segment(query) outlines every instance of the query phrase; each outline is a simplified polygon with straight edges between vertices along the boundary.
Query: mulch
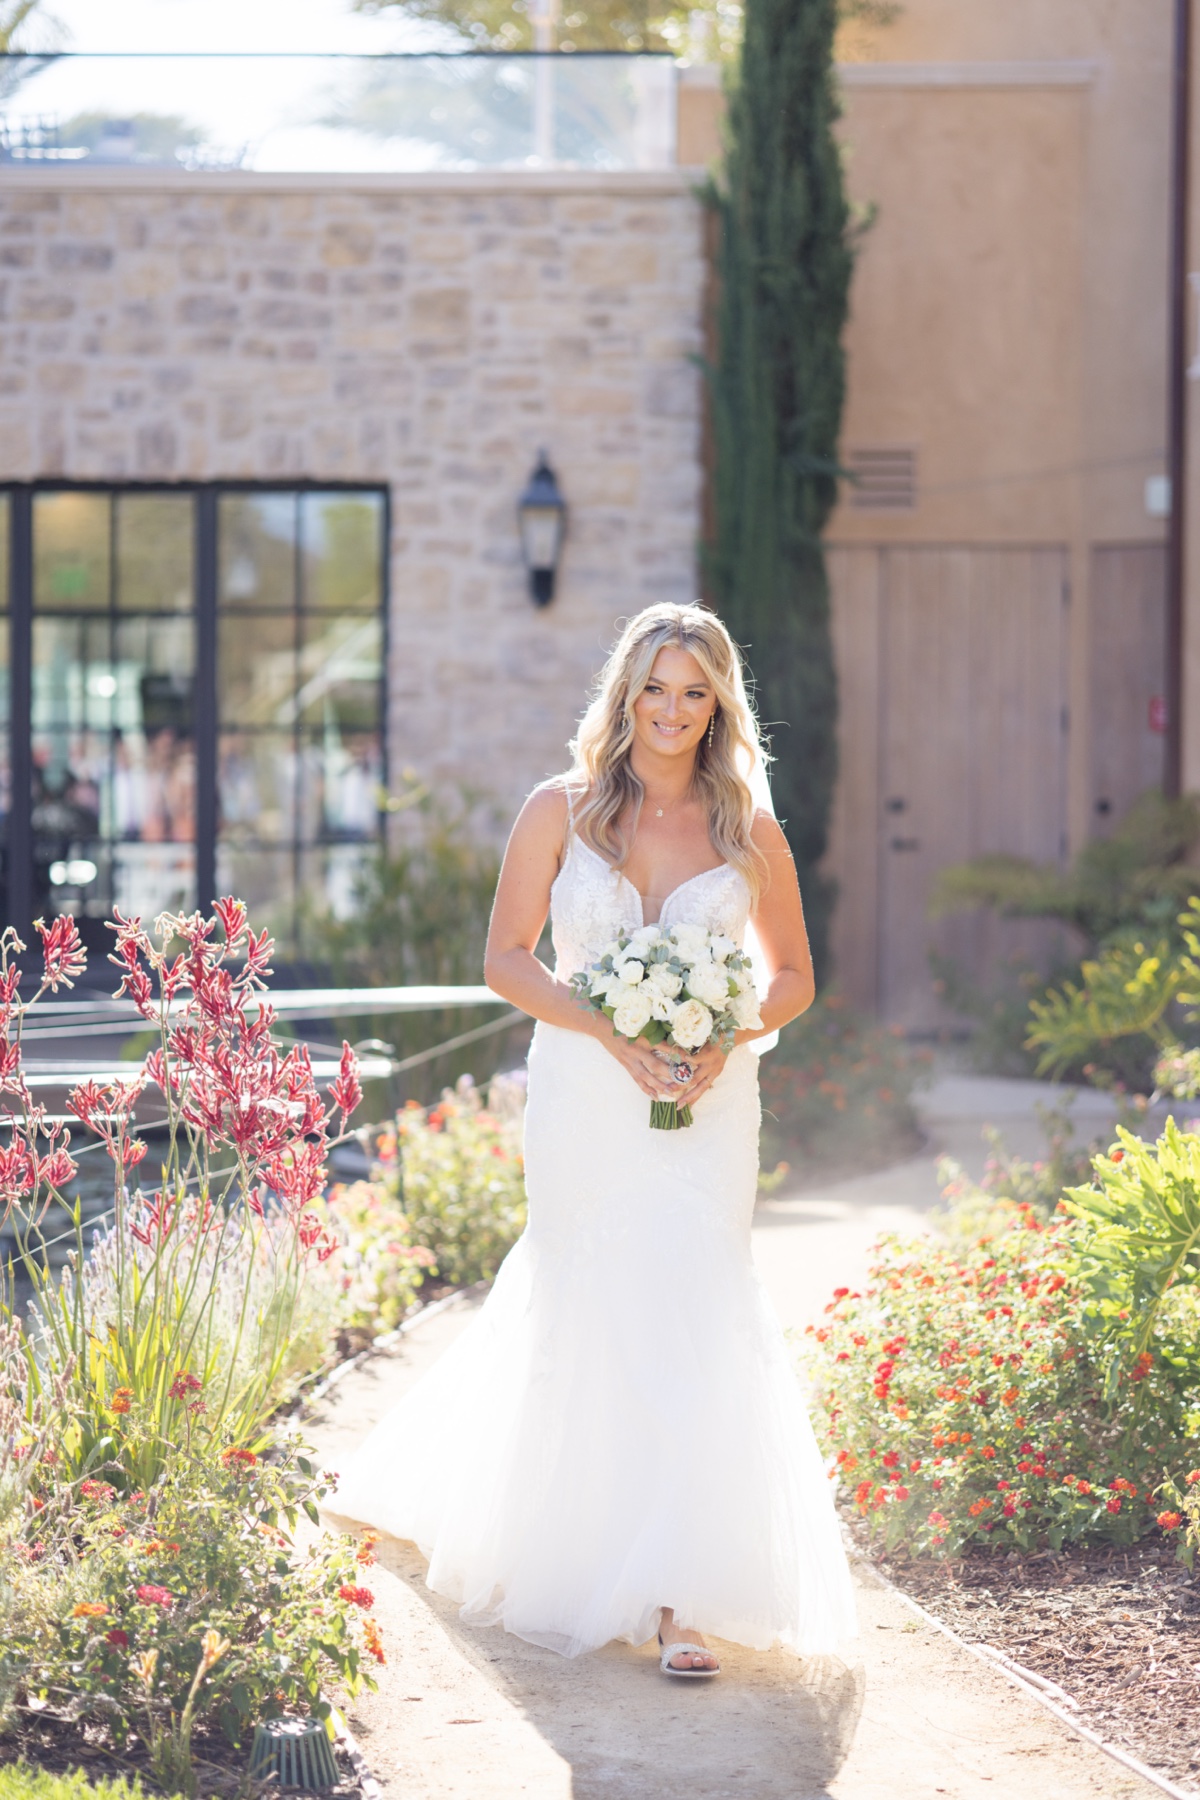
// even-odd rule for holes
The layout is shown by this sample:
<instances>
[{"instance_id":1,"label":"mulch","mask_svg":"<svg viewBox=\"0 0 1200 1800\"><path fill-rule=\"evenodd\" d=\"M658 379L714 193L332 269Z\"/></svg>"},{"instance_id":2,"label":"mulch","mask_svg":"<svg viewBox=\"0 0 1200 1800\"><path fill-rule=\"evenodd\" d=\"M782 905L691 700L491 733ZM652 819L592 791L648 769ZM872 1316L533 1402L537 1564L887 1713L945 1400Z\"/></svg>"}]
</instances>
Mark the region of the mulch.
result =
<instances>
[{"instance_id":1,"label":"mulch","mask_svg":"<svg viewBox=\"0 0 1200 1800\"><path fill-rule=\"evenodd\" d=\"M1200 1579L1175 1560L1172 1548L1158 1541L1125 1549L1109 1546L1024 1556L973 1554L953 1561L886 1555L862 1546L893 1583L968 1642L987 1644L1064 1691L1078 1705L1072 1715L1107 1742L1122 1749L1184 1789L1200 1795Z\"/></svg>"}]
</instances>

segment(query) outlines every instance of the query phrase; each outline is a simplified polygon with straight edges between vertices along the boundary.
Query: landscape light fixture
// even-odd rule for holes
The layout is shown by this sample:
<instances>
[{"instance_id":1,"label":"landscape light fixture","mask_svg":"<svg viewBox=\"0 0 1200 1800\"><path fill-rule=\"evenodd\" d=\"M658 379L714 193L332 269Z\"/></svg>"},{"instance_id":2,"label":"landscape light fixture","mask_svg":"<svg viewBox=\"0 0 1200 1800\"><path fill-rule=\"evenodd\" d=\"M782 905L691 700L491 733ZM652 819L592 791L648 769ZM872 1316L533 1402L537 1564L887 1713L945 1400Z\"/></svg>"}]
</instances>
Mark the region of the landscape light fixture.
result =
<instances>
[{"instance_id":1,"label":"landscape light fixture","mask_svg":"<svg viewBox=\"0 0 1200 1800\"><path fill-rule=\"evenodd\" d=\"M553 599L556 575L566 528L566 505L544 451L539 451L537 464L519 501L517 509L522 547L529 574L530 595L535 605L543 608Z\"/></svg>"}]
</instances>

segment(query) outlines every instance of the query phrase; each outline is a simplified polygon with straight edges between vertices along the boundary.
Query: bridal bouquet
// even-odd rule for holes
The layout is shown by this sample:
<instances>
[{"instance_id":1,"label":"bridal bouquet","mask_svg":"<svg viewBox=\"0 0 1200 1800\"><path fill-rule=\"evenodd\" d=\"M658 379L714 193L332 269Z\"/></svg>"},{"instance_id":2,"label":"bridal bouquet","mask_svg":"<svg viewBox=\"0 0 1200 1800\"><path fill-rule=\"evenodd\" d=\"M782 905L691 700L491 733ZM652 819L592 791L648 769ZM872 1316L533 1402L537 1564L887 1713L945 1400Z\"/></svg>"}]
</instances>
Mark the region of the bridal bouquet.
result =
<instances>
[{"instance_id":1,"label":"bridal bouquet","mask_svg":"<svg viewBox=\"0 0 1200 1800\"><path fill-rule=\"evenodd\" d=\"M761 1028L762 1022L748 958L731 939L690 923L665 927L654 924L620 936L606 948L599 961L571 978L572 985L589 1006L609 1017L616 1033L665 1047L675 1080L686 1086L695 1072L686 1055L710 1043L731 1044L736 1030ZM672 1100L651 1101L651 1128L674 1129L692 1124L691 1109Z\"/></svg>"}]
</instances>

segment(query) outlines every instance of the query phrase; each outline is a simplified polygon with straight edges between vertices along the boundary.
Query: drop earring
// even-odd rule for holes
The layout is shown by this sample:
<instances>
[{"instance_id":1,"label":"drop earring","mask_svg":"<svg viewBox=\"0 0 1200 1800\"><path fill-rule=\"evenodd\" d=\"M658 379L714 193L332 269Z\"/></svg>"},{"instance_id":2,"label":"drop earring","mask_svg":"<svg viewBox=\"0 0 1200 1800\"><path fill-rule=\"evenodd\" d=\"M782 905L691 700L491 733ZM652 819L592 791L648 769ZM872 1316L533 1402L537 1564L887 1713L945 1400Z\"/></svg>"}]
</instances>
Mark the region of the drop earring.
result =
<instances>
[{"instance_id":1,"label":"drop earring","mask_svg":"<svg viewBox=\"0 0 1200 1800\"><path fill-rule=\"evenodd\" d=\"M710 722L707 734L708 744L711 749L714 739L715 723L716 713L714 709L714 713L710 717Z\"/></svg>"}]
</instances>

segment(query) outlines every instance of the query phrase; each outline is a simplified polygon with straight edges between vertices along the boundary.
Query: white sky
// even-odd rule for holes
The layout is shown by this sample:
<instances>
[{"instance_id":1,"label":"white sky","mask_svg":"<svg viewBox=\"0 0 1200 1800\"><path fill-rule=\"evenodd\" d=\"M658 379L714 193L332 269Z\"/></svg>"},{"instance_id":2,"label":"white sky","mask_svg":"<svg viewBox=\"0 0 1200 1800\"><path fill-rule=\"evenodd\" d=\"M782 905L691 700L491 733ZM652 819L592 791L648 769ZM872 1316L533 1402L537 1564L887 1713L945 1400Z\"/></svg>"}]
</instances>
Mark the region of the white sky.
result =
<instances>
[{"instance_id":1,"label":"white sky","mask_svg":"<svg viewBox=\"0 0 1200 1800\"><path fill-rule=\"evenodd\" d=\"M431 48L447 40L434 26L404 19L398 9L378 17L352 13L345 0L44 0L46 14L61 25L60 47L76 51L248 52L252 51L377 52Z\"/></svg>"}]
</instances>

